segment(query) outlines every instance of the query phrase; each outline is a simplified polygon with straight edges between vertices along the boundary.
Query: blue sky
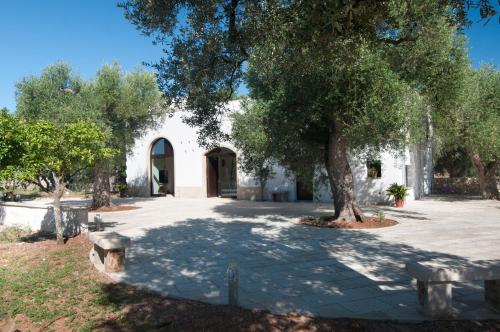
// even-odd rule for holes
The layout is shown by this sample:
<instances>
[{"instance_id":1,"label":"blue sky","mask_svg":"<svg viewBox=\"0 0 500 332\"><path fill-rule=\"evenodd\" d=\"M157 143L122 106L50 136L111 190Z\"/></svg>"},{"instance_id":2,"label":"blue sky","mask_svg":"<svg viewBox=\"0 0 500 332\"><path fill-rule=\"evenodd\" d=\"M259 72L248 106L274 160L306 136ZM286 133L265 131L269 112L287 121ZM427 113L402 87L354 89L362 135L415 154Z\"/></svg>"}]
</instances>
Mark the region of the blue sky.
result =
<instances>
[{"instance_id":1,"label":"blue sky","mask_svg":"<svg viewBox=\"0 0 500 332\"><path fill-rule=\"evenodd\" d=\"M144 62L153 62L159 59L162 54L161 47L152 45L150 38L143 36L124 18L122 10L116 7L117 1L109 0L42 0L0 0L0 108L5 106L13 111L15 107L15 83L26 76L39 74L44 67L59 61L69 63L76 72L86 79L92 78L98 68L105 63L110 63L115 60L119 62L125 70L130 70ZM471 56L475 66L482 62L490 62L500 66L500 26L497 17L484 27L484 22L476 23L466 32L470 39Z\"/></svg>"}]
</instances>

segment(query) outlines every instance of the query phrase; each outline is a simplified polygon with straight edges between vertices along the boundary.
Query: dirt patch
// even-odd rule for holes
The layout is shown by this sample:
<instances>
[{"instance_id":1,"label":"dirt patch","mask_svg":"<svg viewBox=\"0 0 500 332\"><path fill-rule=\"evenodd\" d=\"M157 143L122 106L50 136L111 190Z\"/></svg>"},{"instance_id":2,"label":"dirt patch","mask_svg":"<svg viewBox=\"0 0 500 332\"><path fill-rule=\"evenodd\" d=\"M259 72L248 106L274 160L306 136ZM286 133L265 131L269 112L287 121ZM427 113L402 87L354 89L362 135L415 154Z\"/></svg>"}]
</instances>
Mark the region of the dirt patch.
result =
<instances>
[{"instance_id":1,"label":"dirt patch","mask_svg":"<svg viewBox=\"0 0 500 332\"><path fill-rule=\"evenodd\" d=\"M133 210L140 209L140 207L131 205L112 205L114 206L107 207L103 207L96 209L90 209L91 212L116 212Z\"/></svg>"},{"instance_id":2,"label":"dirt patch","mask_svg":"<svg viewBox=\"0 0 500 332\"><path fill-rule=\"evenodd\" d=\"M350 222L344 221L334 220L333 216L325 216L317 218L310 217L301 219L300 222L302 224L317 227L333 228L352 229L359 229L380 228L393 226L399 223L395 220L384 218L382 219L378 217L365 217L365 220L362 222Z\"/></svg>"},{"instance_id":3,"label":"dirt patch","mask_svg":"<svg viewBox=\"0 0 500 332\"><path fill-rule=\"evenodd\" d=\"M451 331L500 331L500 321L433 321L418 323L405 323L393 321L349 319L330 319L290 313L285 315L272 314L268 311L246 309L225 305L213 305L196 301L170 298L154 292L150 292L125 284L113 282L103 274L97 272L87 258L91 245L85 237L80 236L69 240L66 245L57 245L53 239L34 243L6 244L0 245L0 275L5 283L0 283L0 292L2 299L0 306L0 331L3 326L10 328L15 324L14 328L20 331L201 331L324 331L353 332L370 331L376 332Z\"/></svg>"}]
</instances>

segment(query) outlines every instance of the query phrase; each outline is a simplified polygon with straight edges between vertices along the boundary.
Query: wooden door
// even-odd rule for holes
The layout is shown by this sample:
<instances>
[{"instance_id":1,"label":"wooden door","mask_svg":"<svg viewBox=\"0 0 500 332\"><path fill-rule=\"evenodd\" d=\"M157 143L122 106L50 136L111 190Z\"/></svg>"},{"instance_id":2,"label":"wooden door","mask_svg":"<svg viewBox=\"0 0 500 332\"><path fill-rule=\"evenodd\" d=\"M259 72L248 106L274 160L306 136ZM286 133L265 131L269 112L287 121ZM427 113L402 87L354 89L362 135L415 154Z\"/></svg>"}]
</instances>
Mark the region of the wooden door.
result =
<instances>
[{"instance_id":1,"label":"wooden door","mask_svg":"<svg viewBox=\"0 0 500 332\"><path fill-rule=\"evenodd\" d=\"M217 197L219 192L218 187L218 157L212 156L207 156L206 158L207 170L207 197Z\"/></svg>"},{"instance_id":2,"label":"wooden door","mask_svg":"<svg viewBox=\"0 0 500 332\"><path fill-rule=\"evenodd\" d=\"M311 179L299 178L296 179L297 200L304 200L308 201L313 200L313 184Z\"/></svg>"}]
</instances>

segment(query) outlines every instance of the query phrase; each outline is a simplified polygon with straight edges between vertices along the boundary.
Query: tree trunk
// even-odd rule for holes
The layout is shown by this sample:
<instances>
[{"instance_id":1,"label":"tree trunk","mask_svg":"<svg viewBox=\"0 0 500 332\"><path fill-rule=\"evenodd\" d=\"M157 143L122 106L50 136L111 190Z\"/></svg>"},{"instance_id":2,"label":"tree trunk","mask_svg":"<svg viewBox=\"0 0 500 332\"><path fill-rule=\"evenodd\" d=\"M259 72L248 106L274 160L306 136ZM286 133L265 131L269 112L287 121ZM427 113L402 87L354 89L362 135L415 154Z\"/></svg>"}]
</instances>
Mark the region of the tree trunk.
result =
<instances>
[{"instance_id":1,"label":"tree trunk","mask_svg":"<svg viewBox=\"0 0 500 332\"><path fill-rule=\"evenodd\" d=\"M332 191L335 211L334 216L335 220L350 222L363 222L364 216L356 200L354 192L352 172L348 160L348 143L346 139L338 128L330 128L329 139L327 150L327 160L326 164L330 186Z\"/></svg>"},{"instance_id":2,"label":"tree trunk","mask_svg":"<svg viewBox=\"0 0 500 332\"><path fill-rule=\"evenodd\" d=\"M120 197L126 197L127 195L127 157L126 148L124 147L121 152L120 154L120 158L117 166L115 170L115 184L116 188L119 192Z\"/></svg>"},{"instance_id":3,"label":"tree trunk","mask_svg":"<svg viewBox=\"0 0 500 332\"><path fill-rule=\"evenodd\" d=\"M266 180L265 180L261 178L259 181L260 183L260 191L261 201L264 201L264 193L266 184Z\"/></svg>"},{"instance_id":4,"label":"tree trunk","mask_svg":"<svg viewBox=\"0 0 500 332\"><path fill-rule=\"evenodd\" d=\"M493 199L500 200L500 195L498 189L496 174L498 168L499 162L497 161L486 162L482 161L478 154L471 154L471 160L473 165L476 170L480 187L481 195L483 199Z\"/></svg>"},{"instance_id":5,"label":"tree trunk","mask_svg":"<svg viewBox=\"0 0 500 332\"><path fill-rule=\"evenodd\" d=\"M93 196L92 205L91 209L97 209L103 207L107 207L111 206L111 191L109 177L109 173L106 166L102 167L100 165L96 165L94 172Z\"/></svg>"},{"instance_id":6,"label":"tree trunk","mask_svg":"<svg viewBox=\"0 0 500 332\"><path fill-rule=\"evenodd\" d=\"M53 195L54 200L53 201L54 215L56 234L57 240L57 244L61 245L64 244L63 228L62 221L61 201L61 197L63 196L66 185L62 182L62 178L60 178L53 174L53 177L55 181L55 189Z\"/></svg>"}]
</instances>

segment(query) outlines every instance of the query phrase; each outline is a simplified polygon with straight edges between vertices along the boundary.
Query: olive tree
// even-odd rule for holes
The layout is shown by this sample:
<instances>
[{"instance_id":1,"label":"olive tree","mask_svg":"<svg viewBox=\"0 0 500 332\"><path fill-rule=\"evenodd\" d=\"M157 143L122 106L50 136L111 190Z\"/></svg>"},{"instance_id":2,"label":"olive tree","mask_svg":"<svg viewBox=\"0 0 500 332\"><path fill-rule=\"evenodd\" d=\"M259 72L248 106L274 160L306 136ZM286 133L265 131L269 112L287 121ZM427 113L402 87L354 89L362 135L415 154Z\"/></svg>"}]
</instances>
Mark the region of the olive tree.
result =
<instances>
[{"instance_id":1,"label":"olive tree","mask_svg":"<svg viewBox=\"0 0 500 332\"><path fill-rule=\"evenodd\" d=\"M335 217L351 221L362 221L364 217L355 198L349 154L366 149L399 148L403 146L410 130L427 114L420 102L428 102L425 85L429 83L426 67L418 67L423 72L419 77L413 65L420 65L428 58L449 56L449 45L437 43L443 34L456 26L465 26L468 8L480 6L483 18L496 15L493 5L488 1L451 0L447 1L420 0L362 1L271 1L225 0L204 2L187 0L128 0L121 4L127 18L145 34L154 36L157 42L165 44L166 56L153 66L157 69L161 89L172 103L181 104L191 113L184 120L189 124L198 127L201 141L226 139L219 129L221 116L227 109L226 103L242 81L248 85L251 98L267 105L266 130L278 160L293 169L305 163L321 165L326 168L334 202ZM410 63L404 60L412 52L416 55ZM440 67L438 63L432 63L432 68Z\"/></svg>"},{"instance_id":2,"label":"olive tree","mask_svg":"<svg viewBox=\"0 0 500 332\"><path fill-rule=\"evenodd\" d=\"M57 241L60 245L64 243L63 235L61 205L61 199L71 180L78 173L94 164L98 160L106 159L112 156L113 150L106 147L106 136L93 122L80 121L59 125L44 120L28 121L3 113L0 117L2 135L11 137L11 146L16 146L15 150L9 149L7 153L3 153L0 157L0 176L13 176L18 180L34 184L44 191L51 194L53 202ZM16 126L4 125L5 123L12 123ZM6 169L10 171L6 173L1 171Z\"/></svg>"},{"instance_id":3,"label":"olive tree","mask_svg":"<svg viewBox=\"0 0 500 332\"><path fill-rule=\"evenodd\" d=\"M497 177L500 164L500 71L491 66L484 66L478 70L473 72L471 76L470 96L467 100L466 106L462 109L463 113L459 115L463 126L463 139L466 149L478 176L481 192L483 198L500 200Z\"/></svg>"},{"instance_id":4,"label":"olive tree","mask_svg":"<svg viewBox=\"0 0 500 332\"><path fill-rule=\"evenodd\" d=\"M163 116L167 110L163 105L161 93L158 89L154 73L138 69L126 74L118 64L104 65L97 71L96 78L90 81L83 80L77 75L72 72L70 67L62 62L47 67L39 76L30 76L23 79L17 84L17 106L16 113L26 119L37 120L43 119L58 124L63 124L79 120L91 120L107 133L107 145L118 151L113 159L99 160L94 167L93 174L94 185L92 207L97 208L111 205L110 193L111 189L109 178L110 174L114 174L120 186L121 191L125 190L126 178L126 155L134 144L135 139L139 137L148 129L160 123Z\"/></svg>"},{"instance_id":5,"label":"olive tree","mask_svg":"<svg viewBox=\"0 0 500 332\"><path fill-rule=\"evenodd\" d=\"M232 118L233 122L231 136L232 140L241 153L239 159L241 169L246 173L254 176L259 180L261 200L265 199L264 193L266 184L269 178L273 173L273 153L270 146L265 126L266 106L258 102L253 102L247 99L243 105L242 112L238 112L234 113Z\"/></svg>"},{"instance_id":6,"label":"olive tree","mask_svg":"<svg viewBox=\"0 0 500 332\"><path fill-rule=\"evenodd\" d=\"M461 93L456 98L456 107L435 115L436 128L443 145L463 147L475 170L478 178L481 194L484 199L500 199L497 179L500 160L500 71L492 66L486 65L476 70L471 68L470 64L467 62L462 65L462 75L454 77L454 84L461 83Z\"/></svg>"}]
</instances>

